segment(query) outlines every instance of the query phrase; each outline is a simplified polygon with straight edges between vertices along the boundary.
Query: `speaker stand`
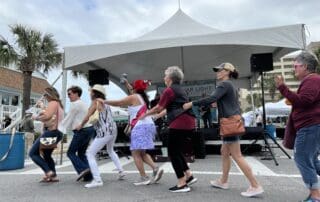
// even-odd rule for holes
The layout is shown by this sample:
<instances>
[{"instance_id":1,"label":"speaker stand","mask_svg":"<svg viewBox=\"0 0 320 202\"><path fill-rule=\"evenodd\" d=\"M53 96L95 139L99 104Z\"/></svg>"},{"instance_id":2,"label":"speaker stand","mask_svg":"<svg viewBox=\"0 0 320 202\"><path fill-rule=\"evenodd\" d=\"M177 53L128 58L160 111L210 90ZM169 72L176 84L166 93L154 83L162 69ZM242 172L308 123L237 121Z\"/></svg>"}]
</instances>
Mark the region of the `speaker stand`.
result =
<instances>
[{"instance_id":1,"label":"speaker stand","mask_svg":"<svg viewBox=\"0 0 320 202\"><path fill-rule=\"evenodd\" d=\"M271 156L274 161L276 166L280 165L279 164L276 159L272 149L274 147L271 147L268 141L268 138L273 140L274 144L278 145L277 146L276 148L280 148L285 155L290 159L291 159L291 157L274 138L272 135L267 132L266 127L266 113L265 108L264 91L264 83L263 72L261 71L260 73L261 77L261 81L262 99L263 119L263 124L264 130L263 135L264 145L267 150L268 150ZM262 158L262 160L266 160L271 158ZM255 143L257 140L256 138Z\"/></svg>"}]
</instances>

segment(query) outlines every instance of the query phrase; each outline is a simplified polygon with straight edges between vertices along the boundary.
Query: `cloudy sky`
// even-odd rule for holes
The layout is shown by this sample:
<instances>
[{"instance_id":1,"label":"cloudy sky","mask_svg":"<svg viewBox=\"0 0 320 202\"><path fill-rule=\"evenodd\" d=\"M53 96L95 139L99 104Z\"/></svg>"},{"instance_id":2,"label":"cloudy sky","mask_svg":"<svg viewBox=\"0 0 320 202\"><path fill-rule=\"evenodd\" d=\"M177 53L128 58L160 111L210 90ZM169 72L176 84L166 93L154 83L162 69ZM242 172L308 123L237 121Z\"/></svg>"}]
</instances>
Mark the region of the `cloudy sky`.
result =
<instances>
[{"instance_id":1,"label":"cloudy sky","mask_svg":"<svg viewBox=\"0 0 320 202\"><path fill-rule=\"evenodd\" d=\"M65 46L71 46L126 41L137 37L147 32L152 30L163 23L173 15L178 10L178 0L27 0L23 1L19 0L0 0L0 34L10 41L14 40L8 26L17 23L27 25L46 33L52 33L60 46L61 51ZM289 24L304 23L307 27L307 42L314 41L320 41L320 21L319 12L320 4L319 0L310 0L306 1L298 0L272 0L268 1L258 0L230 0L226 1L210 0L181 0L181 9L187 14L199 22L223 31L228 31L285 25ZM119 93L119 89L113 85L107 87L109 94L109 98L118 98L125 95L123 93ZM86 81L82 79L76 80L68 76L68 85L76 83L85 87L82 88L88 88ZM49 73L48 77L51 82L57 77L57 71ZM61 80L55 86L61 90Z\"/></svg>"}]
</instances>

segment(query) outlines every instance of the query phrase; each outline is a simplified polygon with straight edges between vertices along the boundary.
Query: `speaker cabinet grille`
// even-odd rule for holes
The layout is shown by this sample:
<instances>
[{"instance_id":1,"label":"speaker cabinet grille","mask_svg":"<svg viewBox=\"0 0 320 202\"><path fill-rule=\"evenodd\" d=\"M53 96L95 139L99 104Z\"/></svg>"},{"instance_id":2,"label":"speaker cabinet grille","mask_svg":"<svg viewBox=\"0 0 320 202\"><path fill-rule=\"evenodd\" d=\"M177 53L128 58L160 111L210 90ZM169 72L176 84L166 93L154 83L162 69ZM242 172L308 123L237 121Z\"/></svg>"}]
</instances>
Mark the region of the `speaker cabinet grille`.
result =
<instances>
[{"instance_id":1,"label":"speaker cabinet grille","mask_svg":"<svg viewBox=\"0 0 320 202\"><path fill-rule=\"evenodd\" d=\"M262 72L269 71L273 70L273 58L272 53L264 53L260 54L252 54L250 58L251 70L253 72Z\"/></svg>"},{"instance_id":2,"label":"speaker cabinet grille","mask_svg":"<svg viewBox=\"0 0 320 202\"><path fill-rule=\"evenodd\" d=\"M109 75L108 71L107 71L104 69L100 69L96 70L90 70L89 69L88 76L89 85L92 86L96 84L100 84L102 85L109 84Z\"/></svg>"}]
</instances>

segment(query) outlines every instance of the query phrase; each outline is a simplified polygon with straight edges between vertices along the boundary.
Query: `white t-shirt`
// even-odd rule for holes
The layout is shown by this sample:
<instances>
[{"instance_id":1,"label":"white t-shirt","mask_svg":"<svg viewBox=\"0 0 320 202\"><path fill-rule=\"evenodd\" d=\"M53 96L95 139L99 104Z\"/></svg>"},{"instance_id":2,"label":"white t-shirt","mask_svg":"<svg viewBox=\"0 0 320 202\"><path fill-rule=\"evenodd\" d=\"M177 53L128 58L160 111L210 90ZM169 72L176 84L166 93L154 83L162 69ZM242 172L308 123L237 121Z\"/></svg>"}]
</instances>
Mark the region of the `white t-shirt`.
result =
<instances>
[{"instance_id":1,"label":"white t-shirt","mask_svg":"<svg viewBox=\"0 0 320 202\"><path fill-rule=\"evenodd\" d=\"M82 121L85 117L88 111L88 106L80 99L70 103L70 110L67 115L62 121L59 126L59 130L62 132L66 131L66 129L70 129L74 130L77 126L81 124ZM91 125L87 123L87 124L84 125L83 128L91 126Z\"/></svg>"}]
</instances>

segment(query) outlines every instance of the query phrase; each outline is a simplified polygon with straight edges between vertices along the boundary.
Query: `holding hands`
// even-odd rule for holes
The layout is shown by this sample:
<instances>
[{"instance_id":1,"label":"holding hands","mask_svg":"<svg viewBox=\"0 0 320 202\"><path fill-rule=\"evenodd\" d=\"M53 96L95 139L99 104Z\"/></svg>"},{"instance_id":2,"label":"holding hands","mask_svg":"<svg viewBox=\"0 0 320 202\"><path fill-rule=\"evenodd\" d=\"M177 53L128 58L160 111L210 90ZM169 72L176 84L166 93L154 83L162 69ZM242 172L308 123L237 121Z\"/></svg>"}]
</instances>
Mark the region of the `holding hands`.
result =
<instances>
[{"instance_id":1,"label":"holding hands","mask_svg":"<svg viewBox=\"0 0 320 202\"><path fill-rule=\"evenodd\" d=\"M191 107L192 109L192 102L187 102L189 103L185 103L183 106L183 109L186 110L190 109Z\"/></svg>"}]
</instances>

